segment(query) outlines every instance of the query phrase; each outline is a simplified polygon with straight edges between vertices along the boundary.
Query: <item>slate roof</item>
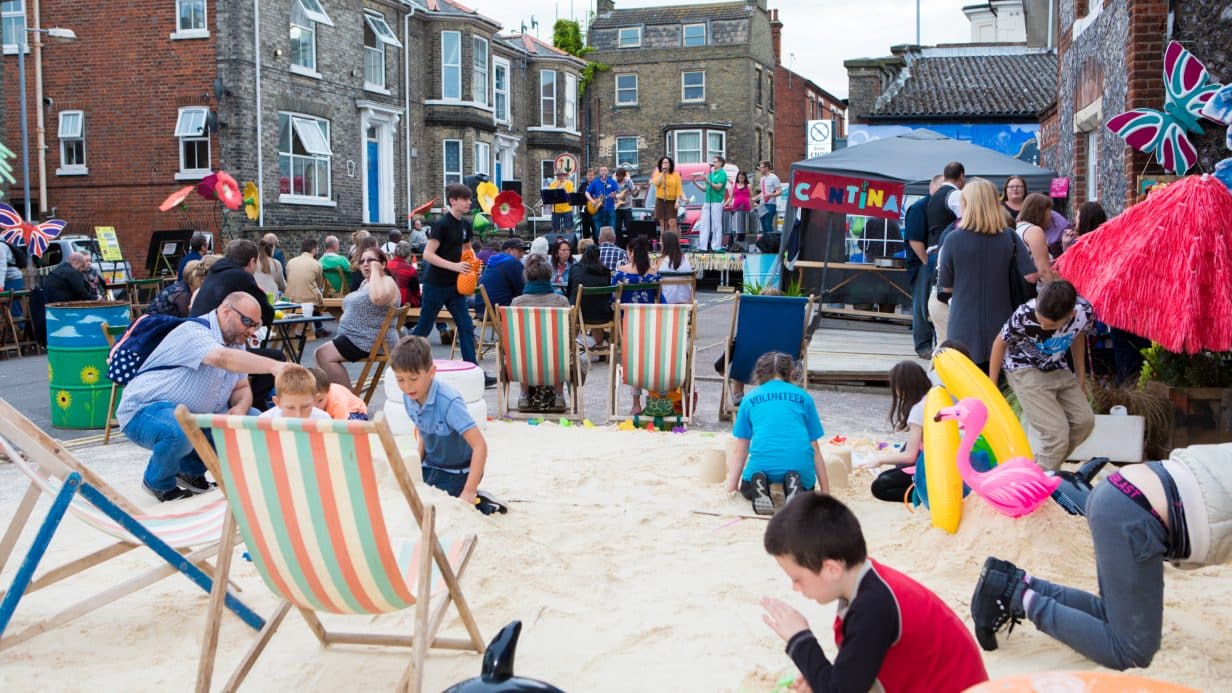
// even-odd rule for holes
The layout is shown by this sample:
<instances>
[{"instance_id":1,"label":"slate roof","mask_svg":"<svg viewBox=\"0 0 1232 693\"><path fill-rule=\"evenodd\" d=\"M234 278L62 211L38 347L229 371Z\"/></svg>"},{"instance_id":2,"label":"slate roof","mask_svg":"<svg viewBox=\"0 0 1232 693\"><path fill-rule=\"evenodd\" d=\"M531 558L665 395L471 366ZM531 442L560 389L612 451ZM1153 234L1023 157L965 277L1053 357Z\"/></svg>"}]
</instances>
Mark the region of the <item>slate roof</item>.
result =
<instances>
[{"instance_id":1,"label":"slate roof","mask_svg":"<svg viewBox=\"0 0 1232 693\"><path fill-rule=\"evenodd\" d=\"M500 23L496 20L486 16L456 0L422 0L423 4L429 12L451 15L471 16L485 21L500 28Z\"/></svg>"},{"instance_id":2,"label":"slate roof","mask_svg":"<svg viewBox=\"0 0 1232 693\"><path fill-rule=\"evenodd\" d=\"M640 8L617 9L595 17L590 28L601 29L642 25L666 25L717 20L728 20L745 19L752 15L754 6L743 2L716 3Z\"/></svg>"},{"instance_id":3,"label":"slate roof","mask_svg":"<svg viewBox=\"0 0 1232 693\"><path fill-rule=\"evenodd\" d=\"M518 34L514 33L497 37L516 49L532 56L540 56L571 59L580 65L585 65L585 61L570 54L548 43L528 34Z\"/></svg>"},{"instance_id":4,"label":"slate roof","mask_svg":"<svg viewBox=\"0 0 1232 693\"><path fill-rule=\"evenodd\" d=\"M1057 58L1054 53L1028 52L1023 54L931 56L907 56L907 65L878 99L870 116L874 118L901 117L962 118L997 117L1036 117L1050 106L1056 99Z\"/></svg>"}]
</instances>

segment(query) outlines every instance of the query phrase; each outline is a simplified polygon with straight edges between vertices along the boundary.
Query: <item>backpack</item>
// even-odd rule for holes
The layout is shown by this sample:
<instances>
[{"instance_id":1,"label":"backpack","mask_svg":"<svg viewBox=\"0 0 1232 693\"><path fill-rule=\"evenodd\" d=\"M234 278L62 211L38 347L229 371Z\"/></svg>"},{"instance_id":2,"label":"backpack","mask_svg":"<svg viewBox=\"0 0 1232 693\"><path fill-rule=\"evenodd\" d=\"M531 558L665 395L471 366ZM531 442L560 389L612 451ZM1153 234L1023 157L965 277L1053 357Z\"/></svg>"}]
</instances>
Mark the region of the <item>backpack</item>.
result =
<instances>
[{"instance_id":1,"label":"backpack","mask_svg":"<svg viewBox=\"0 0 1232 693\"><path fill-rule=\"evenodd\" d=\"M169 333L187 321L193 321L208 328L210 323L205 318L183 318L160 314L146 314L134 322L112 348L108 358L107 378L116 384L127 385L142 371L142 366ZM168 367L155 367L149 370L162 370Z\"/></svg>"}]
</instances>

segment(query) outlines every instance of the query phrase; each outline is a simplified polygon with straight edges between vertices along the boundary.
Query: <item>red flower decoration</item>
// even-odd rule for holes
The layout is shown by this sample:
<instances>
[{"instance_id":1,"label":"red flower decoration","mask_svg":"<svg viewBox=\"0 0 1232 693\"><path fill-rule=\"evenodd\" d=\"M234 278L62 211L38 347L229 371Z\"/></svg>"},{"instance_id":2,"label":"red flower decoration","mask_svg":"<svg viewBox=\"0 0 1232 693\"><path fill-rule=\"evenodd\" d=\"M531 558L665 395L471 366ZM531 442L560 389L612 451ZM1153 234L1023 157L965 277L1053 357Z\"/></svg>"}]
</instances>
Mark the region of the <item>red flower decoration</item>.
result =
<instances>
[{"instance_id":1,"label":"red flower decoration","mask_svg":"<svg viewBox=\"0 0 1232 693\"><path fill-rule=\"evenodd\" d=\"M200 181L196 188L198 194L205 199L212 201L216 199L216 187L218 180L218 175L212 172Z\"/></svg>"},{"instance_id":2,"label":"red flower decoration","mask_svg":"<svg viewBox=\"0 0 1232 693\"><path fill-rule=\"evenodd\" d=\"M216 181L214 185L214 191L218 200L222 202L226 207L232 210L238 210L243 203L243 196L240 190L239 185L233 177L224 171L220 171L216 174Z\"/></svg>"}]
</instances>

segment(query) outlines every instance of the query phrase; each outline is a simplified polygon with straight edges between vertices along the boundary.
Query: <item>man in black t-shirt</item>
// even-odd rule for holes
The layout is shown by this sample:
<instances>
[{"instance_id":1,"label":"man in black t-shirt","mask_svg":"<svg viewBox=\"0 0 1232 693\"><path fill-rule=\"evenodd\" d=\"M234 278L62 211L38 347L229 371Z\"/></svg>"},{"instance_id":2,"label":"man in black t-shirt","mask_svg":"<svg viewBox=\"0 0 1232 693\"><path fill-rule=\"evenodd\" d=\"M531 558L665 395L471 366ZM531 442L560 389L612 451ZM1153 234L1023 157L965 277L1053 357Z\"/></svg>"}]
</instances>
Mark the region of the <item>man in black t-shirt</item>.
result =
<instances>
[{"instance_id":1,"label":"man in black t-shirt","mask_svg":"<svg viewBox=\"0 0 1232 693\"><path fill-rule=\"evenodd\" d=\"M469 271L469 266L461 261L463 246L471 242L472 233L471 224L462 217L471 208L472 192L463 184L452 184L446 187L447 211L431 227L423 257L428 266L423 291L420 318L412 332L415 336L428 337L442 308L448 309L455 322L463 360L477 364L475 348L473 319L466 298L457 291L458 273ZM487 385L492 386L496 379L485 375Z\"/></svg>"}]
</instances>

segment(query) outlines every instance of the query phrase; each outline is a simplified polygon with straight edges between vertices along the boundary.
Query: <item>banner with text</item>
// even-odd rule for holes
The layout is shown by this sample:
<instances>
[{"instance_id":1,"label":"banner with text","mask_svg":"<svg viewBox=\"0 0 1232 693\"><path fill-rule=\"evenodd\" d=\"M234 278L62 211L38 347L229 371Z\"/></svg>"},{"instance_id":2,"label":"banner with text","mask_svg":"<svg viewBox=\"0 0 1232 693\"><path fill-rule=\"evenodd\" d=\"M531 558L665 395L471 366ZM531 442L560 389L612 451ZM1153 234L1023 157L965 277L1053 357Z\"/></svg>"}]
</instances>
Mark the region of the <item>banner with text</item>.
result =
<instances>
[{"instance_id":1,"label":"banner with text","mask_svg":"<svg viewBox=\"0 0 1232 693\"><path fill-rule=\"evenodd\" d=\"M796 169L793 173L790 196L793 206L854 215L896 219L900 218L904 189L904 184L882 180L839 176Z\"/></svg>"}]
</instances>

